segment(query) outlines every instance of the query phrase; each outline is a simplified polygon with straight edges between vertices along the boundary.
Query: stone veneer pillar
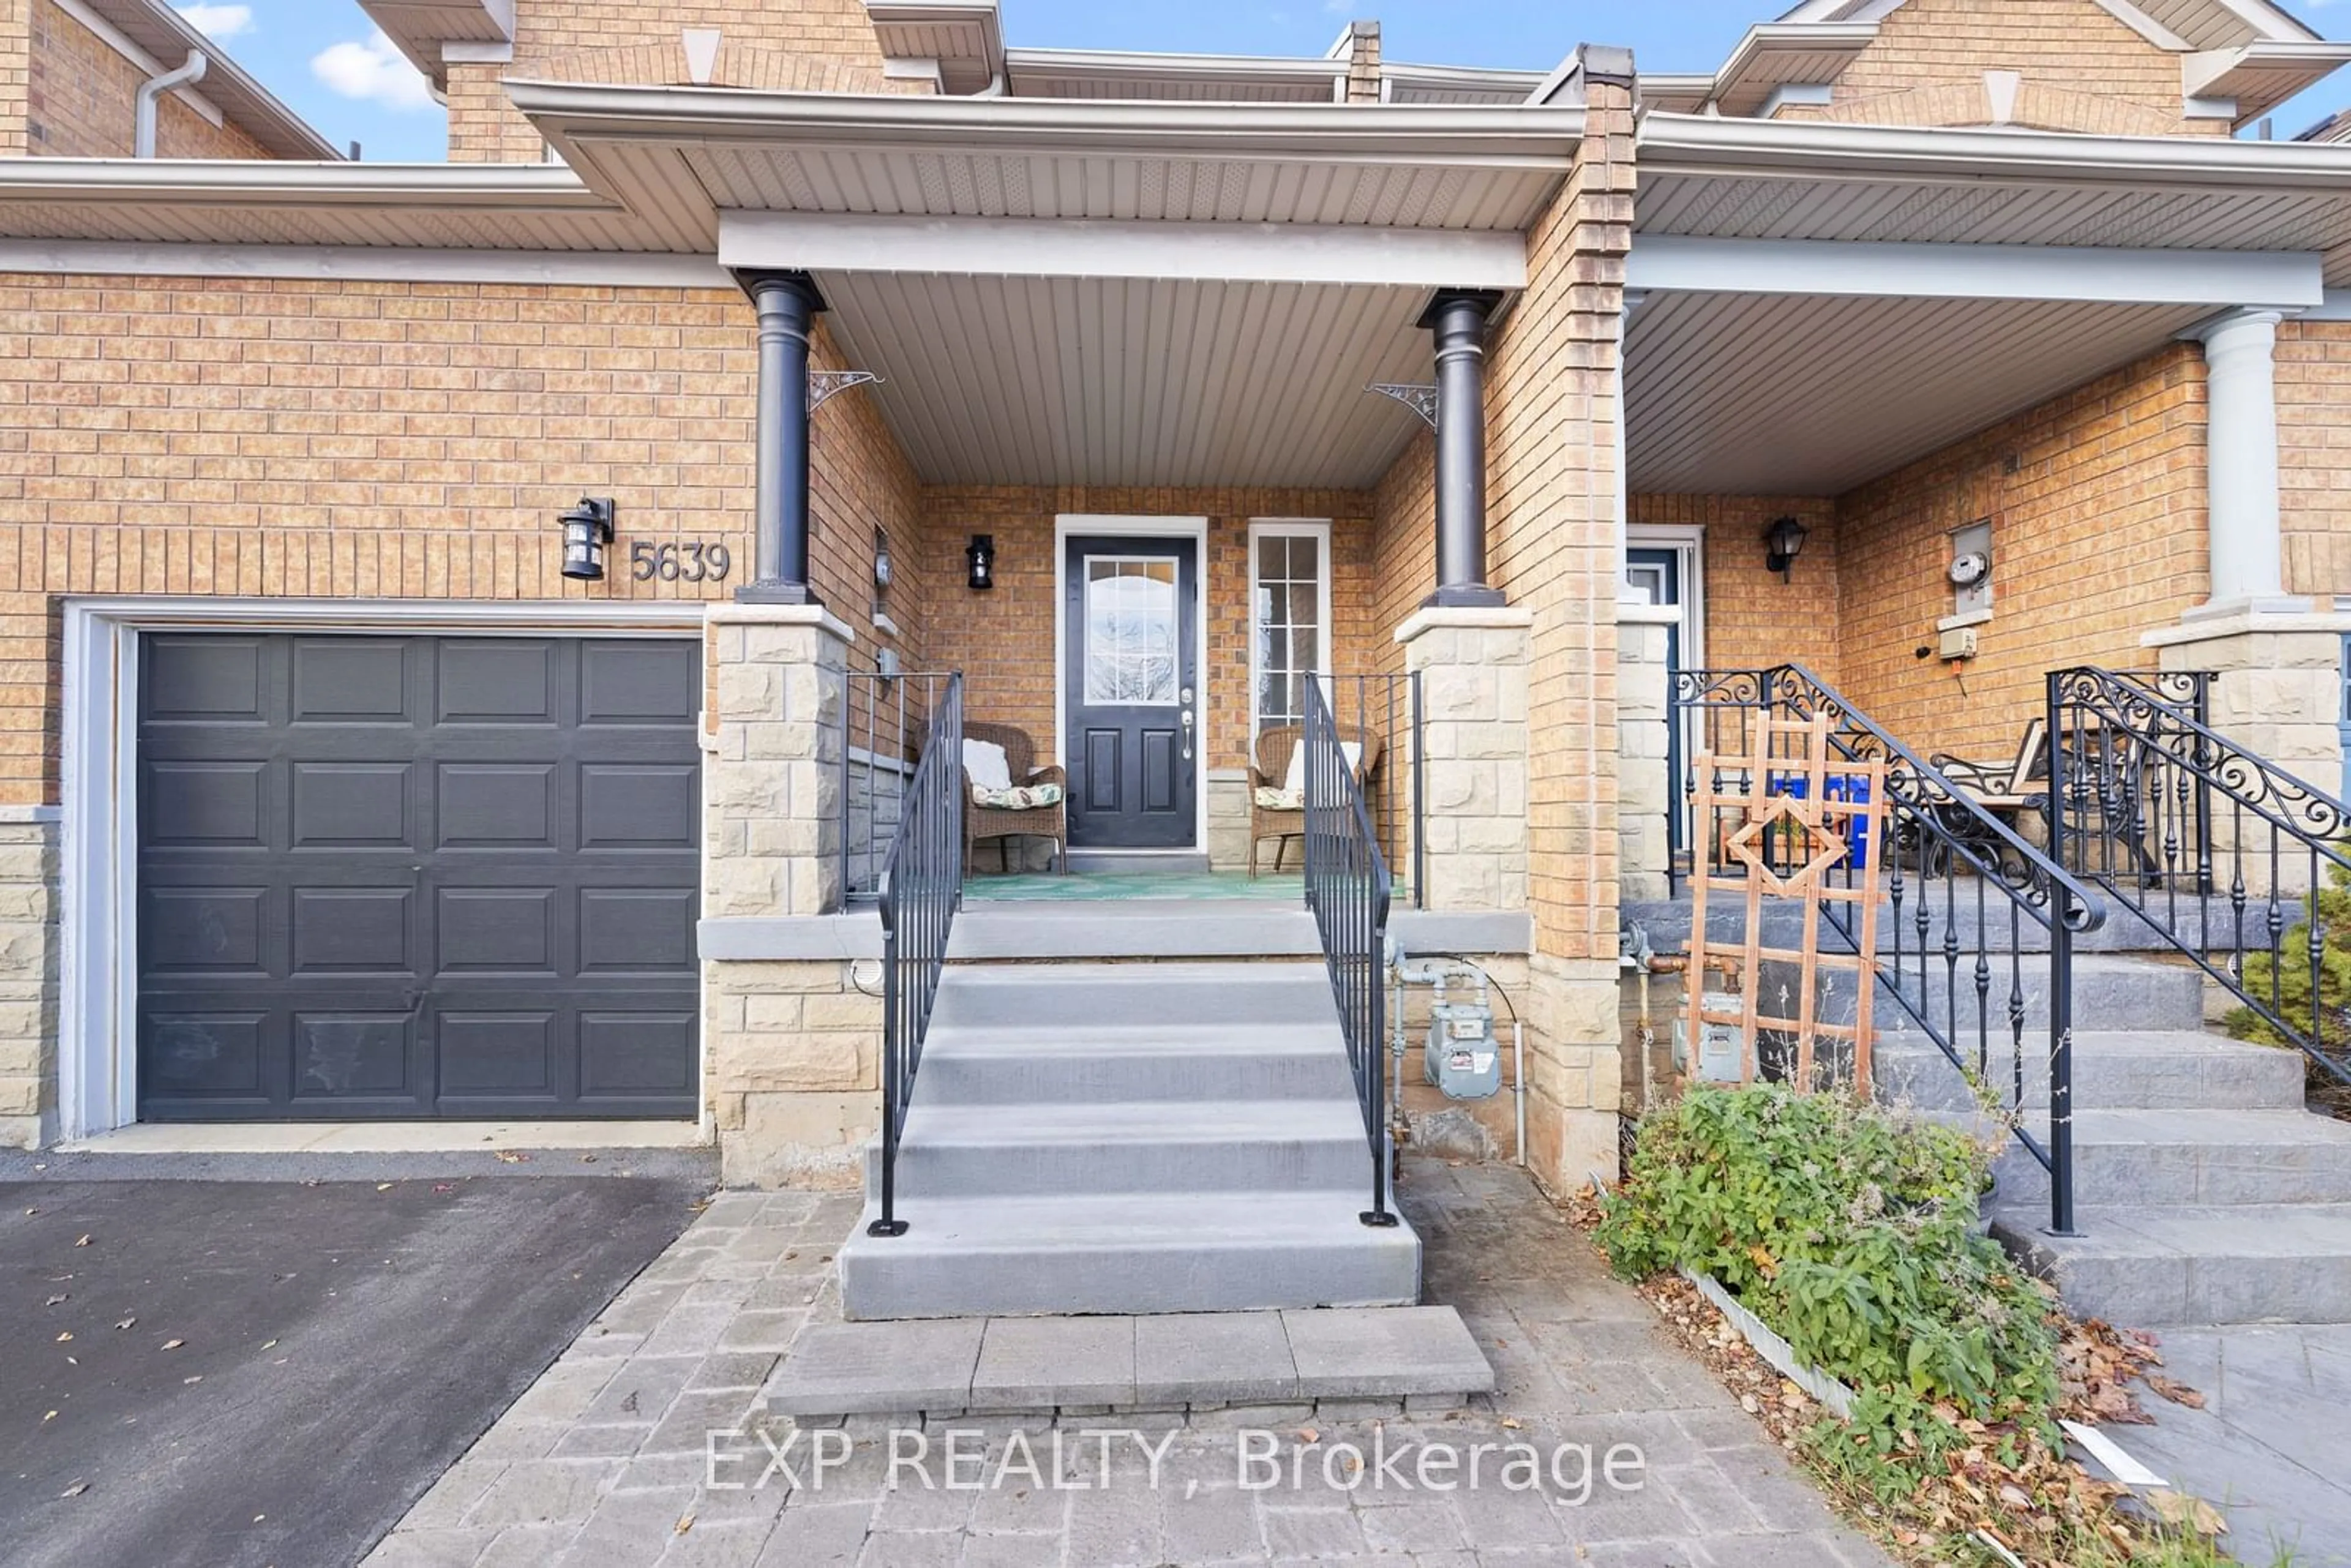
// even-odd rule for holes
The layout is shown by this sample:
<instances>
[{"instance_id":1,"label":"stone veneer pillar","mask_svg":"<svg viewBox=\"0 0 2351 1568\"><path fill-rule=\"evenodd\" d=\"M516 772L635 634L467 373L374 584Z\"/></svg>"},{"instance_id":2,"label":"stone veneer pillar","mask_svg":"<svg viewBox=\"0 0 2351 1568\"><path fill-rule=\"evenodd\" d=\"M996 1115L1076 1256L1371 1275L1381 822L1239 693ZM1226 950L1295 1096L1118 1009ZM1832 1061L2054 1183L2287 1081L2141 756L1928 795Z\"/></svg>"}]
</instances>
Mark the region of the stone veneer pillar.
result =
<instances>
[{"instance_id":1,"label":"stone veneer pillar","mask_svg":"<svg viewBox=\"0 0 2351 1568\"><path fill-rule=\"evenodd\" d=\"M1525 910L1528 906L1529 823L1527 782L1530 612L1508 606L1424 607L1407 619L1394 635L1405 650L1407 669L1421 676L1424 719L1421 808L1426 877L1426 907L1434 910Z\"/></svg>"},{"instance_id":2,"label":"stone veneer pillar","mask_svg":"<svg viewBox=\"0 0 2351 1568\"><path fill-rule=\"evenodd\" d=\"M2213 728L2259 757L2331 796L2343 790L2344 639L2351 631L2351 612L2240 609L2232 614L2190 613L2180 625L2148 633L2142 642L2155 649L2162 670L2212 672L2210 718ZM2269 891L2269 832L2249 829L2242 868L2249 890ZM2232 812L2215 808L2216 879L2224 894L2231 881ZM2280 859L2279 892L2304 893L2310 883L2307 856L2287 853Z\"/></svg>"},{"instance_id":3,"label":"stone veneer pillar","mask_svg":"<svg viewBox=\"0 0 2351 1568\"><path fill-rule=\"evenodd\" d=\"M1668 741L1670 630L1681 618L1677 607L1625 603L1618 606L1617 672L1619 903L1663 901L1668 896L1668 814L1677 809L1677 781L1672 779Z\"/></svg>"},{"instance_id":4,"label":"stone veneer pillar","mask_svg":"<svg viewBox=\"0 0 2351 1568\"><path fill-rule=\"evenodd\" d=\"M842 899L841 792L849 629L817 605L713 604L707 615L715 679L714 724L705 767L704 917L719 923L835 913ZM878 1068L882 1011L878 969L872 962L828 958L705 959L704 1082L720 1144L723 1176L729 1184L854 1186L860 1176L860 1149L879 1125Z\"/></svg>"},{"instance_id":5,"label":"stone veneer pillar","mask_svg":"<svg viewBox=\"0 0 2351 1568\"><path fill-rule=\"evenodd\" d=\"M58 812L52 807L0 808L0 1147L39 1148L57 1135L58 998L57 890L60 866Z\"/></svg>"}]
</instances>

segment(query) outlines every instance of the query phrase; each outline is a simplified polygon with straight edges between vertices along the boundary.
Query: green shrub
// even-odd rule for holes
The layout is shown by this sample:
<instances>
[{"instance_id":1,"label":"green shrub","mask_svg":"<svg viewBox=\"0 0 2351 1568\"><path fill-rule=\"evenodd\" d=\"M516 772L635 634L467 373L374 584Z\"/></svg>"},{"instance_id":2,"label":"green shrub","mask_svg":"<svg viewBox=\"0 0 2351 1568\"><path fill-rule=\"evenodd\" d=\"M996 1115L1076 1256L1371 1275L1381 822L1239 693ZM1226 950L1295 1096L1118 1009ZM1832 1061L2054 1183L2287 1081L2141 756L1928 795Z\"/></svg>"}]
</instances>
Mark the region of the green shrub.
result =
<instances>
[{"instance_id":1,"label":"green shrub","mask_svg":"<svg viewBox=\"0 0 2351 1568\"><path fill-rule=\"evenodd\" d=\"M1618 1272L1635 1279L1679 1267L1714 1275L1811 1364L1865 1392L1874 1409L1947 1402L1975 1420L2046 1426L2060 1387L2046 1297L1978 1227L1977 1201L1986 1173L1983 1152L1957 1130L1898 1118L1839 1097L1762 1086L1698 1088L1643 1122L1623 1193L1606 1199L1598 1238Z\"/></svg>"},{"instance_id":2,"label":"green shrub","mask_svg":"<svg viewBox=\"0 0 2351 1568\"><path fill-rule=\"evenodd\" d=\"M2329 884L2296 904L2302 917L2285 932L2279 947L2283 962L2273 962L2265 947L2247 954L2242 963L2242 988L2307 1038L2320 1039L2337 1053L2351 1037L2351 870L2329 864ZM2276 1045L2298 1044L2251 1008L2238 1007L2227 1016L2224 1025L2234 1038ZM2312 974L2309 949L2313 904L2323 925L2318 995L2322 1015L2314 1019ZM2245 941L2260 943L2266 905L2258 900L2247 907Z\"/></svg>"}]
</instances>

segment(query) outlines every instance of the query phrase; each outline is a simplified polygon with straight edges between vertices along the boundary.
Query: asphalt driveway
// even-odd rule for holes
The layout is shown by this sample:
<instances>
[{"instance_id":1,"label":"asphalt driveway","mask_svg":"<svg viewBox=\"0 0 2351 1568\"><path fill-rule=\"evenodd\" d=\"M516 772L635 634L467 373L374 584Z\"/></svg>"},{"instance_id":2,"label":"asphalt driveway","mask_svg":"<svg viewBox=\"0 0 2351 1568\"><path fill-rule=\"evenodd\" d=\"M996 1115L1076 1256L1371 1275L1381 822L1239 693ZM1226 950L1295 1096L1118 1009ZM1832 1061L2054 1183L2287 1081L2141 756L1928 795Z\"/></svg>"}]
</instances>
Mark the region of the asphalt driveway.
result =
<instances>
[{"instance_id":1,"label":"asphalt driveway","mask_svg":"<svg viewBox=\"0 0 2351 1568\"><path fill-rule=\"evenodd\" d=\"M0 1541L15 1568L164 1568L177 1564L329 1568L356 1560L692 1218L708 1183L671 1176L415 1176L384 1181L35 1180L0 1183L0 1321L9 1338L0 1360Z\"/></svg>"}]
</instances>

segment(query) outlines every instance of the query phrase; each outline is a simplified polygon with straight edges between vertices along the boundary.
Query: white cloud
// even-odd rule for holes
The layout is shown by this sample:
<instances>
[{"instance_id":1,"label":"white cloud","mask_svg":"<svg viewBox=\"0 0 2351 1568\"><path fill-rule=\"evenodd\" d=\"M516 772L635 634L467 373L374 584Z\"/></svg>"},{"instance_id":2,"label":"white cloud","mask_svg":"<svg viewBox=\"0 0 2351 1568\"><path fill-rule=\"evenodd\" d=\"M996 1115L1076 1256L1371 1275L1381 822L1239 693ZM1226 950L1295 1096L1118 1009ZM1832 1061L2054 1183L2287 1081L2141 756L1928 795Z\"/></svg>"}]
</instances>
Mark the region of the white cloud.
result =
<instances>
[{"instance_id":1,"label":"white cloud","mask_svg":"<svg viewBox=\"0 0 2351 1568\"><path fill-rule=\"evenodd\" d=\"M434 102L427 80L399 51L381 29L376 29L367 40L338 42L312 58L312 71L324 85L343 97L374 102L397 110L429 109Z\"/></svg>"},{"instance_id":2,"label":"white cloud","mask_svg":"<svg viewBox=\"0 0 2351 1568\"><path fill-rule=\"evenodd\" d=\"M249 5L210 3L206 0L175 6L180 16L199 31L214 39L225 39L251 32L253 26L252 9Z\"/></svg>"}]
</instances>

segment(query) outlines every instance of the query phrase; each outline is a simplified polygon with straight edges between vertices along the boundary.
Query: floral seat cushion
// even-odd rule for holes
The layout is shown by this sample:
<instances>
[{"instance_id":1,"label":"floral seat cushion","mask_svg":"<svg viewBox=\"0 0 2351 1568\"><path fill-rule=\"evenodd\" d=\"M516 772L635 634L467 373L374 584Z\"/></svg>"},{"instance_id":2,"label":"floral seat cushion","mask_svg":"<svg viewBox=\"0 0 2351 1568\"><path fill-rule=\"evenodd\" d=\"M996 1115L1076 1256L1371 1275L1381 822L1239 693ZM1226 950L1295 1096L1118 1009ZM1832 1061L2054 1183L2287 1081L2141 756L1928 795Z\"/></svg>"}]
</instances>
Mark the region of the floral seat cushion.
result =
<instances>
[{"instance_id":1,"label":"floral seat cushion","mask_svg":"<svg viewBox=\"0 0 2351 1568\"><path fill-rule=\"evenodd\" d=\"M1304 792L1302 789L1284 789L1269 786L1258 786L1253 792L1254 804L1259 808L1272 810L1296 811L1304 810Z\"/></svg>"},{"instance_id":2,"label":"floral seat cushion","mask_svg":"<svg viewBox=\"0 0 2351 1568\"><path fill-rule=\"evenodd\" d=\"M1016 787L994 788L975 783L972 789L973 802L981 808L1021 810L1050 808L1062 804L1065 790L1060 783L1049 783Z\"/></svg>"}]
</instances>

